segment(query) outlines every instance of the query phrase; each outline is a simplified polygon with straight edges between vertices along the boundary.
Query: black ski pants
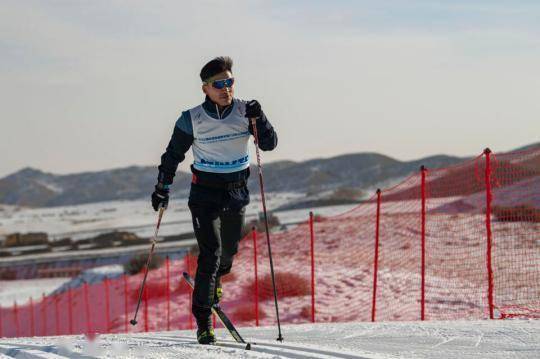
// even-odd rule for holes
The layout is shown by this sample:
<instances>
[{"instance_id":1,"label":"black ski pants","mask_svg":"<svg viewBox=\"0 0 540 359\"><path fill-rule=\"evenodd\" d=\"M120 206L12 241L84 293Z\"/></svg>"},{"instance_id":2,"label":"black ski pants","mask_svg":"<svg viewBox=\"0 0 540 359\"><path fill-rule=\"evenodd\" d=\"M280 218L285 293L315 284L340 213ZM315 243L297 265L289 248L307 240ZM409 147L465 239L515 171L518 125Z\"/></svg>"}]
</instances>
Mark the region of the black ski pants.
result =
<instances>
[{"instance_id":1,"label":"black ski pants","mask_svg":"<svg viewBox=\"0 0 540 359\"><path fill-rule=\"evenodd\" d=\"M195 280L192 305L192 312L198 321L207 320L210 316L214 298L216 280L223 275L231 271L234 256L237 252L244 222L245 206L249 200L249 195L246 187L245 195L237 190L232 195L227 191L215 191L212 200L198 200L201 190L194 190L193 186L190 197L189 206L192 216L193 226L199 249L198 264Z\"/></svg>"}]
</instances>

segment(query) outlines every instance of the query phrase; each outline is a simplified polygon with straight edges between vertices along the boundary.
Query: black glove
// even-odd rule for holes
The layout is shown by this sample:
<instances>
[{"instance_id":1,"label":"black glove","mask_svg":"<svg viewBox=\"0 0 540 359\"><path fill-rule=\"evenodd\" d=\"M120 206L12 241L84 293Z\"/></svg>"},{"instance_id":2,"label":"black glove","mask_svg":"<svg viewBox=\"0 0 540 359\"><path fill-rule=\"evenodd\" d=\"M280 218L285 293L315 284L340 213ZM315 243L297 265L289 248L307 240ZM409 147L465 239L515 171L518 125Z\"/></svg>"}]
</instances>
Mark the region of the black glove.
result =
<instances>
[{"instance_id":1,"label":"black glove","mask_svg":"<svg viewBox=\"0 0 540 359\"><path fill-rule=\"evenodd\" d=\"M162 207L166 209L168 205L169 199L169 188L160 183L158 183L155 187L155 191L151 194L152 206L156 212L161 207Z\"/></svg>"},{"instance_id":2,"label":"black glove","mask_svg":"<svg viewBox=\"0 0 540 359\"><path fill-rule=\"evenodd\" d=\"M255 118L259 121L260 119L264 117L261 107L260 103L256 100L252 100L247 103L245 108L246 110L245 116L249 119Z\"/></svg>"}]
</instances>

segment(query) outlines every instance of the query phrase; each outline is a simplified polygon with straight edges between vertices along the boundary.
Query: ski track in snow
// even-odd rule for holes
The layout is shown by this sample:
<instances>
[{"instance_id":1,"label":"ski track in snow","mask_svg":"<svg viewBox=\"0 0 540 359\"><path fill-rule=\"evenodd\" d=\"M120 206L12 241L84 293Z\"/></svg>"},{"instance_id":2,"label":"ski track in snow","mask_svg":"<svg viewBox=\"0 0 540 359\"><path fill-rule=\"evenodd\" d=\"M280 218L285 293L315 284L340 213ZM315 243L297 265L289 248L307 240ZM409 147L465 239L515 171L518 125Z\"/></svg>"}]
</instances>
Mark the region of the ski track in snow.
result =
<instances>
[{"instance_id":1,"label":"ski track in snow","mask_svg":"<svg viewBox=\"0 0 540 359\"><path fill-rule=\"evenodd\" d=\"M540 320L495 320L491 321L408 322L317 324L289 325L283 327L284 343L275 342L277 331L275 327L239 328L243 336L252 343L252 350L244 350L245 345L234 342L223 328L217 330L218 346L203 346L196 343L194 331L178 331L149 333L101 335L91 342L83 336L72 336L6 339L0 341L0 358L25 358L38 359L69 358L275 358L298 358L384 359L405 358L540 358Z\"/></svg>"}]
</instances>

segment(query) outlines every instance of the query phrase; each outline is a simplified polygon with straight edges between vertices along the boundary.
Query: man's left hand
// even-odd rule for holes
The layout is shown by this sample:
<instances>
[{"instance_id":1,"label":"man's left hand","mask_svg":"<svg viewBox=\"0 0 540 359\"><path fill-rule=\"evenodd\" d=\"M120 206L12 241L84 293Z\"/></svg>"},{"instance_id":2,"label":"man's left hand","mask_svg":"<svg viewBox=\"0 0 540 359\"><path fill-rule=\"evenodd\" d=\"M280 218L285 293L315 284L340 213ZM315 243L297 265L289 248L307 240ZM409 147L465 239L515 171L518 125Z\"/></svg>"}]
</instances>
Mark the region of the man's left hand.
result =
<instances>
[{"instance_id":1,"label":"man's left hand","mask_svg":"<svg viewBox=\"0 0 540 359\"><path fill-rule=\"evenodd\" d=\"M246 105L246 111L245 118L246 116L249 120L250 119L254 118L258 120L262 118L263 114L260 103L256 100L250 100Z\"/></svg>"}]
</instances>

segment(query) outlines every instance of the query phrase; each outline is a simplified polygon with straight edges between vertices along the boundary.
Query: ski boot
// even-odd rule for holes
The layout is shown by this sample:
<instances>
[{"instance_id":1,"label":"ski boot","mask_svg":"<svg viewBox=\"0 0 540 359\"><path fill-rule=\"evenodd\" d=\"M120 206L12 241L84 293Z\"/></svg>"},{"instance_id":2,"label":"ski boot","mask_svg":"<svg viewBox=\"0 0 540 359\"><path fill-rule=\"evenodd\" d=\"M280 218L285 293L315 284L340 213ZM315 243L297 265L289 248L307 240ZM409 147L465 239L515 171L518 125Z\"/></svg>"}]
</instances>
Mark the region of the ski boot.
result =
<instances>
[{"instance_id":1,"label":"ski boot","mask_svg":"<svg viewBox=\"0 0 540 359\"><path fill-rule=\"evenodd\" d=\"M199 344L210 345L215 344L216 340L211 316L202 320L197 320L197 324L198 328L197 333L197 340Z\"/></svg>"}]
</instances>

